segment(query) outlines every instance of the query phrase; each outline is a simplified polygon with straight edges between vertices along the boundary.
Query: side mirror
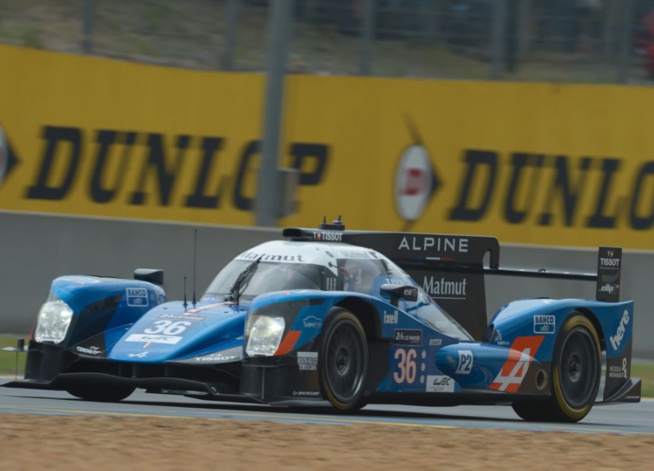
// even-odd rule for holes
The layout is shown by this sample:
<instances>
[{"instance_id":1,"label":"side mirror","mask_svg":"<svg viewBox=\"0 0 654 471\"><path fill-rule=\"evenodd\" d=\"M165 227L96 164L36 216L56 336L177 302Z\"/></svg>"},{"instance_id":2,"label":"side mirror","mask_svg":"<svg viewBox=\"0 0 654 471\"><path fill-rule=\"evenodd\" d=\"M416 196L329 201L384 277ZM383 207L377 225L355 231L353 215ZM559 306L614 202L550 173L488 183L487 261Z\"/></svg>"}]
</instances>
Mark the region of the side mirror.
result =
<instances>
[{"instance_id":1,"label":"side mirror","mask_svg":"<svg viewBox=\"0 0 654 471\"><path fill-rule=\"evenodd\" d=\"M409 301L417 301L418 297L418 290L415 286L407 285L382 284L380 288L381 292L390 296L392 300L403 299Z\"/></svg>"},{"instance_id":2,"label":"side mirror","mask_svg":"<svg viewBox=\"0 0 654 471\"><path fill-rule=\"evenodd\" d=\"M134 279L137 280L149 282L157 285L162 286L164 281L164 271L161 269L155 269L139 268L134 271Z\"/></svg>"}]
</instances>

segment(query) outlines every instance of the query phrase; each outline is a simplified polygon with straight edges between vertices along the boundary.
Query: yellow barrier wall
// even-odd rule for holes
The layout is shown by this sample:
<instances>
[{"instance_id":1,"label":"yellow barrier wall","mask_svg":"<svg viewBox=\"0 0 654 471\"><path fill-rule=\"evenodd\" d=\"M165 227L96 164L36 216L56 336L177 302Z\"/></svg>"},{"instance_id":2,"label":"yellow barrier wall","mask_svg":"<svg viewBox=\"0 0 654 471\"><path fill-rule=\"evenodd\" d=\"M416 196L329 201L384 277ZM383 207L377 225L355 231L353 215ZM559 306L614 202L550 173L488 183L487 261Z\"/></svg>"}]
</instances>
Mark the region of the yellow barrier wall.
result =
<instances>
[{"instance_id":1,"label":"yellow barrier wall","mask_svg":"<svg viewBox=\"0 0 654 471\"><path fill-rule=\"evenodd\" d=\"M315 226L324 214L330 219L341 213L348 228L495 235L503 242L580 246L617 245L634 249L654 249L654 135L648 117L654 108L654 89L636 87L431 81L344 77L291 76L287 83L284 147L279 163L301 169L298 214L280 221L281 225ZM0 46L0 60L11 72L0 75L0 120L10 143L14 162L0 187L0 209L243 225L251 225L263 100L263 76L189 71Z\"/></svg>"}]
</instances>

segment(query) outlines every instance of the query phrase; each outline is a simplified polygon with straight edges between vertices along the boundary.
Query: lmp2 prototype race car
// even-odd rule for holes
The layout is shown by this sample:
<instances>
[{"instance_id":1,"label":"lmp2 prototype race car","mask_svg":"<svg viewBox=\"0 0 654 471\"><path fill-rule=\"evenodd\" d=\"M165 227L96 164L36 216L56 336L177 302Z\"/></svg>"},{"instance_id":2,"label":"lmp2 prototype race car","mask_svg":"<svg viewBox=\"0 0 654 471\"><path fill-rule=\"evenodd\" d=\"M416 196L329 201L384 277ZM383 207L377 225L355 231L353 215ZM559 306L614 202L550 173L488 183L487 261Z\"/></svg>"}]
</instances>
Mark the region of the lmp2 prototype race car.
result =
<instances>
[{"instance_id":1,"label":"lmp2 prototype race car","mask_svg":"<svg viewBox=\"0 0 654 471\"><path fill-rule=\"evenodd\" d=\"M621 249L600 247L597 274L499 268L499 242L493 237L353 231L347 231L340 219L315 229L284 228L284 240L266 242L242 253L220 271L198 302L165 301L162 271L138 269L133 280L84 276L61 276L52 282L50 294L40 311L29 344L25 379L4 384L9 387L64 390L79 398L94 401L120 401L140 387L151 393L179 394L207 400L296 405L329 403L340 412L354 411L370 403L387 403L444 406L467 404L510 404L518 415L527 420L577 422L587 415L595 403L639 402L641 381L630 377L633 330L633 302L619 302ZM512 301L501 308L487 325L484 277L488 274L566 278L597 281L598 300L537 298Z\"/></svg>"}]
</instances>

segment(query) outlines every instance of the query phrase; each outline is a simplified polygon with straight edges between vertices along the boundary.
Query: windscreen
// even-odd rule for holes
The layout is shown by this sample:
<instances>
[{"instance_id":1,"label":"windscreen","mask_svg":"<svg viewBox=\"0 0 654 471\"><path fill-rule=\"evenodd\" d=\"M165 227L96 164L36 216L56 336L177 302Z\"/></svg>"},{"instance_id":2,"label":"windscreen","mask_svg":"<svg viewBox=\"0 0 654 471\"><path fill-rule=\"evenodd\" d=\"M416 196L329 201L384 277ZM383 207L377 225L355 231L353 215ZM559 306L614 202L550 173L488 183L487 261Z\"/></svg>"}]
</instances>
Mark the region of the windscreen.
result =
<instances>
[{"instance_id":1,"label":"windscreen","mask_svg":"<svg viewBox=\"0 0 654 471\"><path fill-rule=\"evenodd\" d=\"M240 286L241 297L254 297L269 292L296 289L321 289L321 266L304 264L260 262L252 276ZM207 289L204 297L220 297L229 295L238 275L254 262L239 260L230 263L219 273Z\"/></svg>"}]
</instances>

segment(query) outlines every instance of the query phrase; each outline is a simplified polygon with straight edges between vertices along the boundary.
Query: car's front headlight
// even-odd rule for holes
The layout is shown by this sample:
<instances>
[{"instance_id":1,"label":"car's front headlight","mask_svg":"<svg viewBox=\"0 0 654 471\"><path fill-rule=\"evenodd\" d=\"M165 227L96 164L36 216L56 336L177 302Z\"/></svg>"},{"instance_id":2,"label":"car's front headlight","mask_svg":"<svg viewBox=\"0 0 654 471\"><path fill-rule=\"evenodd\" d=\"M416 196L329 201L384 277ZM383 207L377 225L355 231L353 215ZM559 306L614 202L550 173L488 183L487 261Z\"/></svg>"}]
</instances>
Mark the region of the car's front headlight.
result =
<instances>
[{"instance_id":1,"label":"car's front headlight","mask_svg":"<svg viewBox=\"0 0 654 471\"><path fill-rule=\"evenodd\" d=\"M272 356L278 348L284 332L285 326L284 318L279 317L258 316L254 321L248 322L248 330L246 333L249 337L246 348L246 353L250 356L262 355L265 356Z\"/></svg>"},{"instance_id":2,"label":"car's front headlight","mask_svg":"<svg viewBox=\"0 0 654 471\"><path fill-rule=\"evenodd\" d=\"M35 341L41 343L45 341L50 341L57 344L62 342L65 337L73 315L72 309L64 302L60 300L50 301L43 304L39 313L34 336Z\"/></svg>"}]
</instances>

